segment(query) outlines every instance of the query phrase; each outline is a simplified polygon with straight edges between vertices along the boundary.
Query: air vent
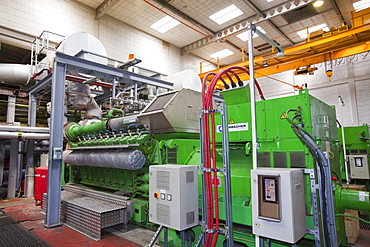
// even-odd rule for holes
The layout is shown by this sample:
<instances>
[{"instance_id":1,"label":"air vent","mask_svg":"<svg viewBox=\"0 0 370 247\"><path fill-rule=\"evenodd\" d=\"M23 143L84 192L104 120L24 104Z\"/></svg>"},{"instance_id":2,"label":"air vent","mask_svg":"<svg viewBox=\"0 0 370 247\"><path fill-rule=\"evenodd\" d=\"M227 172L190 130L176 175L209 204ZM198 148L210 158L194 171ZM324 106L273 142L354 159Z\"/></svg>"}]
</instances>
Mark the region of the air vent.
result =
<instances>
[{"instance_id":1,"label":"air vent","mask_svg":"<svg viewBox=\"0 0 370 247\"><path fill-rule=\"evenodd\" d=\"M194 182L194 172L192 171L187 171L186 174L186 183L190 183Z\"/></svg>"},{"instance_id":2,"label":"air vent","mask_svg":"<svg viewBox=\"0 0 370 247\"><path fill-rule=\"evenodd\" d=\"M157 218L158 222L166 225L170 225L171 219L170 217L171 213L171 208L170 206L165 204L157 203L156 206Z\"/></svg>"},{"instance_id":3,"label":"air vent","mask_svg":"<svg viewBox=\"0 0 370 247\"><path fill-rule=\"evenodd\" d=\"M157 171L157 176L156 180L157 185L157 189L170 190L170 172L168 171Z\"/></svg>"},{"instance_id":4,"label":"air vent","mask_svg":"<svg viewBox=\"0 0 370 247\"><path fill-rule=\"evenodd\" d=\"M177 160L177 148L169 148L167 149L168 159L168 163L172 164L176 164L178 163Z\"/></svg>"},{"instance_id":5,"label":"air vent","mask_svg":"<svg viewBox=\"0 0 370 247\"><path fill-rule=\"evenodd\" d=\"M290 11L287 13L282 15L282 16L289 24L297 22L311 17L315 15L317 15L317 13L313 6L310 4L297 9Z\"/></svg>"},{"instance_id":6,"label":"air vent","mask_svg":"<svg viewBox=\"0 0 370 247\"><path fill-rule=\"evenodd\" d=\"M195 221L195 212L193 211L186 213L186 224L189 225L194 223Z\"/></svg>"},{"instance_id":7,"label":"air vent","mask_svg":"<svg viewBox=\"0 0 370 247\"><path fill-rule=\"evenodd\" d=\"M258 152L258 167L271 167L270 158L270 152Z\"/></svg>"},{"instance_id":8,"label":"air vent","mask_svg":"<svg viewBox=\"0 0 370 247\"><path fill-rule=\"evenodd\" d=\"M303 152L291 152L290 155L290 163L292 168L304 168L306 167L305 160L305 153Z\"/></svg>"},{"instance_id":9,"label":"air vent","mask_svg":"<svg viewBox=\"0 0 370 247\"><path fill-rule=\"evenodd\" d=\"M274 163L274 167L285 168L287 167L287 156L286 152L275 152L273 153Z\"/></svg>"}]
</instances>

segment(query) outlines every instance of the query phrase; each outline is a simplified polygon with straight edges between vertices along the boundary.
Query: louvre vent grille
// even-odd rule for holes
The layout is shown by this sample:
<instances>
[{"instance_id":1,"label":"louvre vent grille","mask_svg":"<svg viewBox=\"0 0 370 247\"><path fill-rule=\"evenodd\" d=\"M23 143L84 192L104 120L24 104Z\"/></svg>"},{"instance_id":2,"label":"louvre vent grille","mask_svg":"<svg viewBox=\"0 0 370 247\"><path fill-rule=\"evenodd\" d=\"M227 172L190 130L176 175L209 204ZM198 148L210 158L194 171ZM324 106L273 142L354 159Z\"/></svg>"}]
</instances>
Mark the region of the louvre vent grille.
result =
<instances>
[{"instance_id":1,"label":"louvre vent grille","mask_svg":"<svg viewBox=\"0 0 370 247\"><path fill-rule=\"evenodd\" d=\"M287 166L287 156L286 152L275 152L273 153L274 159L274 167L282 168L286 168Z\"/></svg>"},{"instance_id":2,"label":"louvre vent grille","mask_svg":"<svg viewBox=\"0 0 370 247\"><path fill-rule=\"evenodd\" d=\"M157 171L157 175L156 179L157 187L156 189L170 190L170 172L168 171Z\"/></svg>"},{"instance_id":3,"label":"louvre vent grille","mask_svg":"<svg viewBox=\"0 0 370 247\"><path fill-rule=\"evenodd\" d=\"M194 182L194 171L187 171L186 174L186 183L190 183Z\"/></svg>"},{"instance_id":4,"label":"louvre vent grille","mask_svg":"<svg viewBox=\"0 0 370 247\"><path fill-rule=\"evenodd\" d=\"M149 112L163 109L168 102L170 102L171 98L173 97L176 92L172 93L169 93L164 95L158 96L150 106L146 109L145 113Z\"/></svg>"},{"instance_id":5,"label":"louvre vent grille","mask_svg":"<svg viewBox=\"0 0 370 247\"><path fill-rule=\"evenodd\" d=\"M168 148L168 163L173 164L177 164L177 148Z\"/></svg>"},{"instance_id":6,"label":"louvre vent grille","mask_svg":"<svg viewBox=\"0 0 370 247\"><path fill-rule=\"evenodd\" d=\"M170 207L170 206L165 204L157 203L156 206L157 217L157 221L162 224L169 225L170 225L171 221L170 214L171 216Z\"/></svg>"},{"instance_id":7,"label":"louvre vent grille","mask_svg":"<svg viewBox=\"0 0 370 247\"><path fill-rule=\"evenodd\" d=\"M269 167L271 166L270 161L270 152L259 152L258 155L258 166L261 167Z\"/></svg>"},{"instance_id":8,"label":"louvre vent grille","mask_svg":"<svg viewBox=\"0 0 370 247\"><path fill-rule=\"evenodd\" d=\"M305 156L304 152L291 152L290 155L290 159L291 167L294 168L304 168L306 167L305 160Z\"/></svg>"},{"instance_id":9,"label":"louvre vent grille","mask_svg":"<svg viewBox=\"0 0 370 247\"><path fill-rule=\"evenodd\" d=\"M195 212L193 211L189 212L186 214L186 224L189 225L194 223L195 221Z\"/></svg>"}]
</instances>

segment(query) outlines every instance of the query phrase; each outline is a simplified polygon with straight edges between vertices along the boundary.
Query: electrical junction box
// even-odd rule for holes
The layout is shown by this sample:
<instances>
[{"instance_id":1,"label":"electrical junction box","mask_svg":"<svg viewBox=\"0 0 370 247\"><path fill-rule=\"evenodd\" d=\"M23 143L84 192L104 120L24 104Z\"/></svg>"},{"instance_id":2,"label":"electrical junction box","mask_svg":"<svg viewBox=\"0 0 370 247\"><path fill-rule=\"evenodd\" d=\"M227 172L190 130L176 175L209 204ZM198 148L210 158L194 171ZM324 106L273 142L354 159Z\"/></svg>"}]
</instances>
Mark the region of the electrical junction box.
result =
<instances>
[{"instance_id":1,"label":"electrical junction box","mask_svg":"<svg viewBox=\"0 0 370 247\"><path fill-rule=\"evenodd\" d=\"M253 225L253 233L265 237L293 244L300 240L306 233L306 222L305 203L304 190L303 169L277 168L259 168L251 171L252 181L252 203Z\"/></svg>"},{"instance_id":2,"label":"electrical junction box","mask_svg":"<svg viewBox=\"0 0 370 247\"><path fill-rule=\"evenodd\" d=\"M169 228L181 231L189 228L198 225L198 166L182 165L151 165L149 169L149 221Z\"/></svg>"},{"instance_id":3,"label":"electrical junction box","mask_svg":"<svg viewBox=\"0 0 370 247\"><path fill-rule=\"evenodd\" d=\"M350 170L351 178L354 179L370 179L369 172L368 162L368 158L367 155L348 155L348 158L350 166Z\"/></svg>"}]
</instances>

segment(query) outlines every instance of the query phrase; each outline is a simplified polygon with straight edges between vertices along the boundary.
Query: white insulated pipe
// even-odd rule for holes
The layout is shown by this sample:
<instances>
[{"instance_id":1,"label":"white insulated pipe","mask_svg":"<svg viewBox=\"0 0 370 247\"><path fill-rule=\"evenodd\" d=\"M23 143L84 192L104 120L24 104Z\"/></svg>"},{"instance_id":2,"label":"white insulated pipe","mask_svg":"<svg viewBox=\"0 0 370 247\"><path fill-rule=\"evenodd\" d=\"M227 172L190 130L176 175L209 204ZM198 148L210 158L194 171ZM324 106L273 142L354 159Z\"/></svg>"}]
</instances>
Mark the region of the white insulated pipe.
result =
<instances>
[{"instance_id":1,"label":"white insulated pipe","mask_svg":"<svg viewBox=\"0 0 370 247\"><path fill-rule=\"evenodd\" d=\"M28 132L45 133L49 133L49 128L47 127L34 127L22 126L4 125L0 125L0 131L6 131L23 132Z\"/></svg>"},{"instance_id":2,"label":"white insulated pipe","mask_svg":"<svg viewBox=\"0 0 370 247\"><path fill-rule=\"evenodd\" d=\"M17 138L23 139L40 140L45 139L49 139L50 137L50 135L49 134L39 133L32 133L14 132L8 132L0 131L0 139L19 139Z\"/></svg>"},{"instance_id":3,"label":"white insulated pipe","mask_svg":"<svg viewBox=\"0 0 370 247\"><path fill-rule=\"evenodd\" d=\"M29 82L31 78L31 73L32 67L31 65L19 64L0 64L0 81L11 84L23 85L27 85Z\"/></svg>"}]
</instances>

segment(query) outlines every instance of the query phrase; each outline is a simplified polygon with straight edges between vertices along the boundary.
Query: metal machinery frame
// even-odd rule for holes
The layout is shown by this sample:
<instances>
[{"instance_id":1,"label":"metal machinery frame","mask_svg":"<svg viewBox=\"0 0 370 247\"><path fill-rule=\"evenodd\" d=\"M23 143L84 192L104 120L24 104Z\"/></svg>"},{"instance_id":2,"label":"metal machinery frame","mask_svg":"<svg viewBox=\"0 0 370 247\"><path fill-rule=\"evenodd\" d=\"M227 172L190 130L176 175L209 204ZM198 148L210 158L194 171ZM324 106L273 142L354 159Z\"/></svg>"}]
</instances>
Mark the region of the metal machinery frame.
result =
<instances>
[{"instance_id":1,"label":"metal machinery frame","mask_svg":"<svg viewBox=\"0 0 370 247\"><path fill-rule=\"evenodd\" d=\"M81 72L87 74L103 78L117 82L122 80L129 81L134 85L143 83L157 87L168 89L172 88L172 83L136 74L116 68L60 53L56 53L54 60L54 65L52 74L40 81L29 90L29 98L30 102L29 113L29 126L35 126L36 120L36 105L37 93L46 88L51 86L51 99L52 103L51 110L49 161L48 199L46 211L45 227L55 227L61 225L60 221L61 185L63 138L64 113L65 81L67 71Z\"/></svg>"}]
</instances>

